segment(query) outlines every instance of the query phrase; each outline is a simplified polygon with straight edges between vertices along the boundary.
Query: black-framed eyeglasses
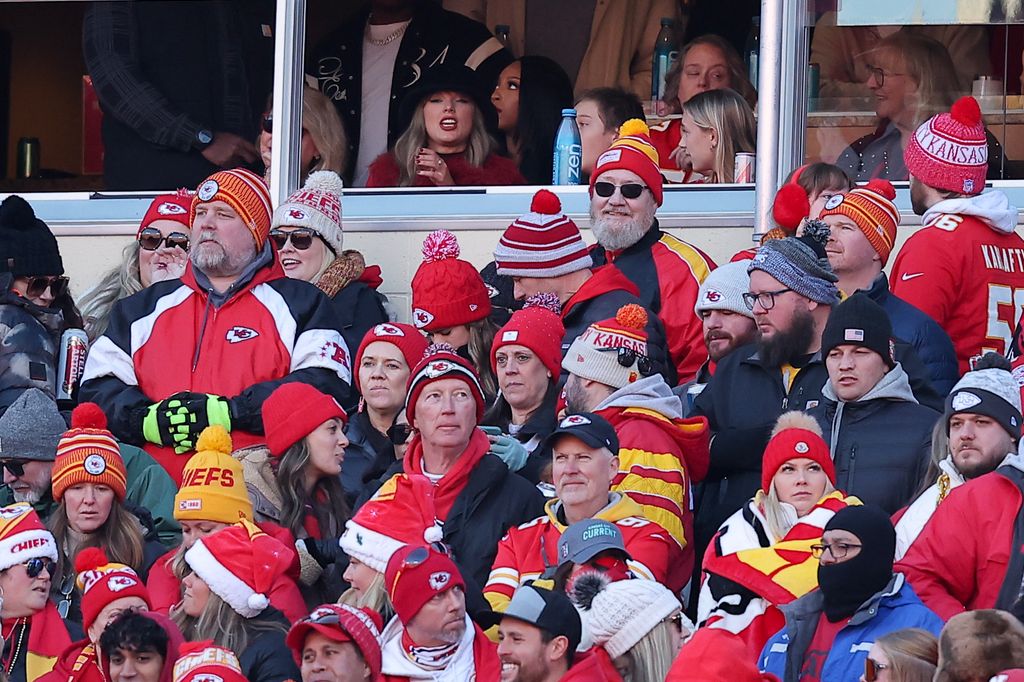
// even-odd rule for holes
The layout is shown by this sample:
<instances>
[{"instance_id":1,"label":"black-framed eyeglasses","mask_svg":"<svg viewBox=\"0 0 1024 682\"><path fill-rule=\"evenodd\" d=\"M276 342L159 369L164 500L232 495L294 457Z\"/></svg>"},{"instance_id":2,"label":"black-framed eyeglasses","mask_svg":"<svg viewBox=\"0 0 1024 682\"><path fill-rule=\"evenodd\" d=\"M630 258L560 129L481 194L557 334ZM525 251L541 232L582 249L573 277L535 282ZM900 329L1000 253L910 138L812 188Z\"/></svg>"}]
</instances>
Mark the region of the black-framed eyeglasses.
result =
<instances>
[{"instance_id":1,"label":"black-framed eyeglasses","mask_svg":"<svg viewBox=\"0 0 1024 682\"><path fill-rule=\"evenodd\" d=\"M138 239L139 246L144 250L151 251L155 251L165 244L167 248L178 248L188 253L190 246L190 239L188 235L182 232L176 231L169 233L165 238L157 228L147 227L140 232Z\"/></svg>"},{"instance_id":2,"label":"black-framed eyeglasses","mask_svg":"<svg viewBox=\"0 0 1024 682\"><path fill-rule=\"evenodd\" d=\"M43 295L48 288L54 298L58 298L68 291L69 278L62 276L34 276L32 277L27 277L26 295L30 298L35 298Z\"/></svg>"},{"instance_id":3,"label":"black-framed eyeglasses","mask_svg":"<svg viewBox=\"0 0 1024 682\"><path fill-rule=\"evenodd\" d=\"M8 460L0 460L0 468L7 470L14 477L18 478L24 475L24 466L28 460L10 459Z\"/></svg>"},{"instance_id":4,"label":"black-framed eyeglasses","mask_svg":"<svg viewBox=\"0 0 1024 682\"><path fill-rule=\"evenodd\" d=\"M277 229L271 231L269 236L278 250L284 249L289 240L295 250L304 251L310 248L314 237L320 236L310 228L301 227L290 231L285 231Z\"/></svg>"},{"instance_id":5,"label":"black-framed eyeglasses","mask_svg":"<svg viewBox=\"0 0 1024 682\"><path fill-rule=\"evenodd\" d=\"M632 367L635 362L640 375L649 376L653 373L653 366L649 357L630 348L622 347L616 348L601 348L597 351L604 352L616 352L616 358L619 365L626 368Z\"/></svg>"},{"instance_id":6,"label":"black-framed eyeglasses","mask_svg":"<svg viewBox=\"0 0 1024 682\"><path fill-rule=\"evenodd\" d=\"M603 198L611 197L615 192L616 188L620 191L623 197L630 200L637 199L648 187L642 184L636 183L626 183L619 186L609 182L601 181L594 184L594 190L597 195Z\"/></svg>"},{"instance_id":7,"label":"black-framed eyeglasses","mask_svg":"<svg viewBox=\"0 0 1024 682\"><path fill-rule=\"evenodd\" d=\"M839 542L827 543L815 544L810 547L811 553L814 558L820 559L826 551L830 552L834 559L841 560L845 558L851 549L858 549L863 546L860 544L855 544Z\"/></svg>"},{"instance_id":8,"label":"black-framed eyeglasses","mask_svg":"<svg viewBox=\"0 0 1024 682\"><path fill-rule=\"evenodd\" d=\"M34 579L38 577L45 568L50 578L56 574L57 563L48 558L41 558L37 557L28 560L24 563L28 577Z\"/></svg>"},{"instance_id":9,"label":"black-framed eyeglasses","mask_svg":"<svg viewBox=\"0 0 1024 682\"><path fill-rule=\"evenodd\" d=\"M877 84L880 87L884 86L886 76L902 76L907 74L894 72L886 72L884 69L870 65L866 65L866 69L871 77L874 77Z\"/></svg>"},{"instance_id":10,"label":"black-framed eyeglasses","mask_svg":"<svg viewBox=\"0 0 1024 682\"><path fill-rule=\"evenodd\" d=\"M890 666L886 664L883 664L869 657L865 659L865 672L864 679L868 682L876 682L880 672L889 668Z\"/></svg>"},{"instance_id":11,"label":"black-framed eyeglasses","mask_svg":"<svg viewBox=\"0 0 1024 682\"><path fill-rule=\"evenodd\" d=\"M775 297L789 292L794 291L790 288L784 288L779 290L756 293L748 292L742 293L742 298L746 306L749 310L753 311L755 303L760 305L764 311L771 310L775 304Z\"/></svg>"},{"instance_id":12,"label":"black-framed eyeglasses","mask_svg":"<svg viewBox=\"0 0 1024 682\"><path fill-rule=\"evenodd\" d=\"M396 423L387 429L386 434L390 442L394 445L400 445L405 444L414 429L409 423Z\"/></svg>"}]
</instances>

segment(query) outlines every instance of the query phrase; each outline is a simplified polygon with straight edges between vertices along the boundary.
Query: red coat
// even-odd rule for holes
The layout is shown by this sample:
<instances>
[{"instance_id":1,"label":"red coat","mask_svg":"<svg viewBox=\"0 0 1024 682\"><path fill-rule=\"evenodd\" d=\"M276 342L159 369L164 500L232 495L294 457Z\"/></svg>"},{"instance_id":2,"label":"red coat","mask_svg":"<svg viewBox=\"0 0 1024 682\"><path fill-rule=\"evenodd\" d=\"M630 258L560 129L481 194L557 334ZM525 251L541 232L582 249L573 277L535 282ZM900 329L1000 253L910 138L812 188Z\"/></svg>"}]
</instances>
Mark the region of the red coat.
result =
<instances>
[{"instance_id":1,"label":"red coat","mask_svg":"<svg viewBox=\"0 0 1024 682\"><path fill-rule=\"evenodd\" d=\"M601 647L593 647L585 652L577 653L572 667L561 678L560 682L621 682L622 679L605 650Z\"/></svg>"},{"instance_id":2,"label":"red coat","mask_svg":"<svg viewBox=\"0 0 1024 682\"><path fill-rule=\"evenodd\" d=\"M936 510L895 570L904 574L923 603L945 620L966 610L994 608L1007 570L1017 515L1021 513L1022 496L1015 484L997 472L992 472L954 488Z\"/></svg>"},{"instance_id":3,"label":"red coat","mask_svg":"<svg viewBox=\"0 0 1024 682\"><path fill-rule=\"evenodd\" d=\"M38 678L38 682L107 682L99 664L97 647L86 638L69 645L60 655L53 670L42 677Z\"/></svg>"},{"instance_id":4,"label":"red coat","mask_svg":"<svg viewBox=\"0 0 1024 682\"><path fill-rule=\"evenodd\" d=\"M485 159L483 166L477 167L470 165L462 154L444 154L440 155L445 162L456 186L526 185L526 183L513 160L493 153ZM399 183L399 166L396 157L391 153L385 153L378 157L370 166L367 187L397 187ZM422 176L415 176L414 186L436 186L432 181Z\"/></svg>"}]
</instances>

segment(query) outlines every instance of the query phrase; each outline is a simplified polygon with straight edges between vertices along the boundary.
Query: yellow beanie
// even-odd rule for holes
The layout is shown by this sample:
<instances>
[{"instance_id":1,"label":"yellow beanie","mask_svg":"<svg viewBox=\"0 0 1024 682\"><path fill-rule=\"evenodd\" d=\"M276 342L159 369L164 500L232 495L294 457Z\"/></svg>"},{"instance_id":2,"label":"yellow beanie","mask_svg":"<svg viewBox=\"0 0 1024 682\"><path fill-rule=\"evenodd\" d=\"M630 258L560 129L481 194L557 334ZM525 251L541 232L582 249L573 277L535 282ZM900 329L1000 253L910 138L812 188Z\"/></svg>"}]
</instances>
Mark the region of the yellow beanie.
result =
<instances>
[{"instance_id":1,"label":"yellow beanie","mask_svg":"<svg viewBox=\"0 0 1024 682\"><path fill-rule=\"evenodd\" d=\"M232 444L230 437L223 427L216 425L207 428L202 432L197 442L197 453L190 458L183 471L181 488L175 497L174 518L178 520L212 521L233 524L244 518L252 520L254 511L246 489L241 464L231 456Z\"/></svg>"}]
</instances>

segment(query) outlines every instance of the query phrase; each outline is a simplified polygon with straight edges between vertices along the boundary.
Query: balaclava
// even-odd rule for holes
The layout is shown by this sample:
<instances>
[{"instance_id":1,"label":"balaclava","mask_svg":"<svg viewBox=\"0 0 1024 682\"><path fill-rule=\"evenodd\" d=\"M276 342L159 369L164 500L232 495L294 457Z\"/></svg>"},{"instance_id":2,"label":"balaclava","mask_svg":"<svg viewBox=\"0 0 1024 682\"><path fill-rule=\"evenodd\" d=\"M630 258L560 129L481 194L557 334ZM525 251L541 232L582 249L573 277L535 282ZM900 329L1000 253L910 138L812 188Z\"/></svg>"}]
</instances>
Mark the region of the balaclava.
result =
<instances>
[{"instance_id":1,"label":"balaclava","mask_svg":"<svg viewBox=\"0 0 1024 682\"><path fill-rule=\"evenodd\" d=\"M825 532L832 530L845 530L855 535L862 546L858 554L850 559L830 565L820 564L818 570L818 582L824 597L824 612L829 621L834 623L850 617L874 595L884 589L891 579L894 560L896 537L894 528L888 516L880 508L869 506L848 506L836 513L824 528Z\"/></svg>"}]
</instances>

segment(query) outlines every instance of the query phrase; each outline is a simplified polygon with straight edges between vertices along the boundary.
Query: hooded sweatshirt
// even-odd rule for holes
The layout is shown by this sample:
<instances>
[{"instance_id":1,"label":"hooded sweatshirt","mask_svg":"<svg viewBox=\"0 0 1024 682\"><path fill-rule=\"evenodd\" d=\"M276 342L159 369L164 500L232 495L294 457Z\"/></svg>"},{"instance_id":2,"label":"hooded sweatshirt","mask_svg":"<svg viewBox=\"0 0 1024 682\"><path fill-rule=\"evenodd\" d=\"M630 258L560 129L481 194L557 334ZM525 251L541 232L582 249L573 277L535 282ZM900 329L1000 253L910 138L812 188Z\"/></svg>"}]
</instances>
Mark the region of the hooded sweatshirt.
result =
<instances>
[{"instance_id":1,"label":"hooded sweatshirt","mask_svg":"<svg viewBox=\"0 0 1024 682\"><path fill-rule=\"evenodd\" d=\"M705 417L682 418L682 403L659 374L641 379L617 390L596 406L594 412L608 420L615 429L620 442L619 456L619 471L612 482L612 491L626 494L639 504L645 516L669 531L684 549L684 567L689 574L694 562L693 535L692 485L702 480L708 470L710 435L707 421Z\"/></svg>"},{"instance_id":2,"label":"hooded sweatshirt","mask_svg":"<svg viewBox=\"0 0 1024 682\"><path fill-rule=\"evenodd\" d=\"M164 654L164 664L158 682L172 682L174 664L177 659L180 646L185 640L179 629L168 616L153 612L140 612L141 615L154 621L168 634L169 640L167 650ZM104 680L111 680L109 658L104 655L103 660Z\"/></svg>"},{"instance_id":3,"label":"hooded sweatshirt","mask_svg":"<svg viewBox=\"0 0 1024 682\"><path fill-rule=\"evenodd\" d=\"M1024 287L1024 240L1016 233L1017 211L1002 192L990 190L978 195L941 201L930 207L923 216L924 227L910 237L895 260L891 282L892 292L929 315L946 330L954 341L960 373L967 372L971 358L988 350L1004 354L1015 326L1015 303Z\"/></svg>"}]
</instances>

